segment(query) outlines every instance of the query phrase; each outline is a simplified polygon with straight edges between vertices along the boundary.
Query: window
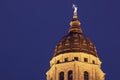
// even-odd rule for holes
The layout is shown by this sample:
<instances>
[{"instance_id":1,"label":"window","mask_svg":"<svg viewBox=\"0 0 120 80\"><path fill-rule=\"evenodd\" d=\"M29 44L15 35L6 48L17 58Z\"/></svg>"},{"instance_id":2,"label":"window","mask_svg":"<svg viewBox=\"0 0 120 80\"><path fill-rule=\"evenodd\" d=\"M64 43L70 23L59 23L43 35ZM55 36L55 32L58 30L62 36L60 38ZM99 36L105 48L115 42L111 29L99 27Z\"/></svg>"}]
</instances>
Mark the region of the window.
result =
<instances>
[{"instance_id":1,"label":"window","mask_svg":"<svg viewBox=\"0 0 120 80\"><path fill-rule=\"evenodd\" d=\"M57 60L57 64L61 63L59 62L61 61Z\"/></svg>"},{"instance_id":2,"label":"window","mask_svg":"<svg viewBox=\"0 0 120 80\"><path fill-rule=\"evenodd\" d=\"M87 45L86 41L84 39L83 41L83 45Z\"/></svg>"},{"instance_id":3,"label":"window","mask_svg":"<svg viewBox=\"0 0 120 80\"><path fill-rule=\"evenodd\" d=\"M78 61L78 57L74 57L74 60Z\"/></svg>"},{"instance_id":4,"label":"window","mask_svg":"<svg viewBox=\"0 0 120 80\"><path fill-rule=\"evenodd\" d=\"M59 76L59 80L64 80L64 72L60 72Z\"/></svg>"},{"instance_id":5,"label":"window","mask_svg":"<svg viewBox=\"0 0 120 80\"><path fill-rule=\"evenodd\" d=\"M73 80L73 73L71 69L69 72L68 70L68 80Z\"/></svg>"},{"instance_id":6,"label":"window","mask_svg":"<svg viewBox=\"0 0 120 80\"><path fill-rule=\"evenodd\" d=\"M66 46L71 44L69 44L69 43L65 43Z\"/></svg>"},{"instance_id":7,"label":"window","mask_svg":"<svg viewBox=\"0 0 120 80\"><path fill-rule=\"evenodd\" d=\"M64 61L67 62L68 62L68 58L65 58Z\"/></svg>"},{"instance_id":8,"label":"window","mask_svg":"<svg viewBox=\"0 0 120 80\"><path fill-rule=\"evenodd\" d=\"M84 62L88 62L88 58L84 58Z\"/></svg>"},{"instance_id":9,"label":"window","mask_svg":"<svg viewBox=\"0 0 120 80\"><path fill-rule=\"evenodd\" d=\"M96 61L92 60L92 63L95 64L95 62Z\"/></svg>"},{"instance_id":10,"label":"window","mask_svg":"<svg viewBox=\"0 0 120 80\"><path fill-rule=\"evenodd\" d=\"M84 80L89 80L89 75L87 71L85 71L84 74Z\"/></svg>"}]
</instances>

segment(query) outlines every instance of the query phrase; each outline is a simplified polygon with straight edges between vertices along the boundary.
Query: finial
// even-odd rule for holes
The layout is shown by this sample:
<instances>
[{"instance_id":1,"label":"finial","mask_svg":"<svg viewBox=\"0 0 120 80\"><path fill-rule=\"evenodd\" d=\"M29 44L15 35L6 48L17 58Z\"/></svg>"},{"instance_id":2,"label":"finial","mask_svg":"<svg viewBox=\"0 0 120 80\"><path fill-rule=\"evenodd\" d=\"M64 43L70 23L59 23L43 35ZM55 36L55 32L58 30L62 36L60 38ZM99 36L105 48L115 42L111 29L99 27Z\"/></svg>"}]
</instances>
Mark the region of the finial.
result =
<instances>
[{"instance_id":1,"label":"finial","mask_svg":"<svg viewBox=\"0 0 120 80\"><path fill-rule=\"evenodd\" d=\"M70 23L70 27L69 32L73 32L82 33L82 30L80 26L81 23L80 22L78 19L77 12L78 8L74 3L73 6L74 12L73 19Z\"/></svg>"},{"instance_id":2,"label":"finial","mask_svg":"<svg viewBox=\"0 0 120 80\"><path fill-rule=\"evenodd\" d=\"M74 15L77 16L77 13L78 7L74 4L73 3Z\"/></svg>"}]
</instances>

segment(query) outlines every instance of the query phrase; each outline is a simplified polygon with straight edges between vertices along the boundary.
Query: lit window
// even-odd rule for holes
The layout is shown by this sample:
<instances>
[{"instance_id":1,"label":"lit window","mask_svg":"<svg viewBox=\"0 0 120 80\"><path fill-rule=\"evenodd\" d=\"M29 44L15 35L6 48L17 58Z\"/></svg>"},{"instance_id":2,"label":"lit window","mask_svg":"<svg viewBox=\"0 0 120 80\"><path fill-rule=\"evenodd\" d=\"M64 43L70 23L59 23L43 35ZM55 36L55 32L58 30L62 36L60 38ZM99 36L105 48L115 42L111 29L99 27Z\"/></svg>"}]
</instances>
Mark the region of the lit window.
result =
<instances>
[{"instance_id":1,"label":"lit window","mask_svg":"<svg viewBox=\"0 0 120 80\"><path fill-rule=\"evenodd\" d=\"M67 62L68 62L68 58L65 58L64 61Z\"/></svg>"},{"instance_id":2,"label":"lit window","mask_svg":"<svg viewBox=\"0 0 120 80\"><path fill-rule=\"evenodd\" d=\"M85 40L83 40L83 45L87 45Z\"/></svg>"},{"instance_id":3,"label":"lit window","mask_svg":"<svg viewBox=\"0 0 120 80\"><path fill-rule=\"evenodd\" d=\"M78 61L78 57L74 57L74 60Z\"/></svg>"},{"instance_id":4,"label":"lit window","mask_svg":"<svg viewBox=\"0 0 120 80\"><path fill-rule=\"evenodd\" d=\"M84 58L84 62L88 62L88 58Z\"/></svg>"},{"instance_id":5,"label":"lit window","mask_svg":"<svg viewBox=\"0 0 120 80\"><path fill-rule=\"evenodd\" d=\"M89 80L89 74L86 70L84 73L84 80Z\"/></svg>"},{"instance_id":6,"label":"lit window","mask_svg":"<svg viewBox=\"0 0 120 80\"><path fill-rule=\"evenodd\" d=\"M60 72L59 76L59 80L64 80L64 72Z\"/></svg>"},{"instance_id":7,"label":"lit window","mask_svg":"<svg viewBox=\"0 0 120 80\"><path fill-rule=\"evenodd\" d=\"M73 73L70 69L70 71L68 71L68 80L73 80Z\"/></svg>"}]
</instances>

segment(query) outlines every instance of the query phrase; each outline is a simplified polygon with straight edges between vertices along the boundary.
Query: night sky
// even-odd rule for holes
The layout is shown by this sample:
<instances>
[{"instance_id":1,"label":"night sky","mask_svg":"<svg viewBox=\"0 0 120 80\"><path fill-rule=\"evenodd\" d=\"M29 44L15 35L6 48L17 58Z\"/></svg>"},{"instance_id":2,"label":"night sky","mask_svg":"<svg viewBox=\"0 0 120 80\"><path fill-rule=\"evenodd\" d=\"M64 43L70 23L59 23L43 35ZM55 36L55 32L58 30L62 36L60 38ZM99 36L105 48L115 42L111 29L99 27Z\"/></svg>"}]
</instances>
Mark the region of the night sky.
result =
<instances>
[{"instance_id":1,"label":"night sky","mask_svg":"<svg viewBox=\"0 0 120 80\"><path fill-rule=\"evenodd\" d=\"M83 31L84 34L91 39L97 48L98 54L102 63L102 68L105 73L106 73L105 80L118 80L120 75L120 1L118 0L3 0L1 1L0 2L0 80L46 80L46 76L45 74L46 72L49 68L49 62L51 59L53 55L54 51L54 49L56 45L62 37L68 33L69 25L70 21L72 20L73 12L72 5L73 3L77 5L79 9L78 8L78 13L79 19L81 22L81 27Z\"/></svg>"}]
</instances>

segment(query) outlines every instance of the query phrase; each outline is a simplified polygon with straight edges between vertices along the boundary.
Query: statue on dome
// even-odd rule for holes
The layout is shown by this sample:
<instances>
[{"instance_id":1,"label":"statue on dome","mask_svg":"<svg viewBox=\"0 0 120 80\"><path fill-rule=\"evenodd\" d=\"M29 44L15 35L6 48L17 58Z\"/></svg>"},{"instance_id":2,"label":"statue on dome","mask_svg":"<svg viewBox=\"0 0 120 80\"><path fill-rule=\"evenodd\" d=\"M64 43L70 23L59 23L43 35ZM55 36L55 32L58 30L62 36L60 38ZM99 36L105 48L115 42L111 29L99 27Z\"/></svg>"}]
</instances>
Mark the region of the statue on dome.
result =
<instances>
[{"instance_id":1,"label":"statue on dome","mask_svg":"<svg viewBox=\"0 0 120 80\"><path fill-rule=\"evenodd\" d=\"M74 15L78 15L77 14L78 7L74 4L73 3Z\"/></svg>"}]
</instances>

